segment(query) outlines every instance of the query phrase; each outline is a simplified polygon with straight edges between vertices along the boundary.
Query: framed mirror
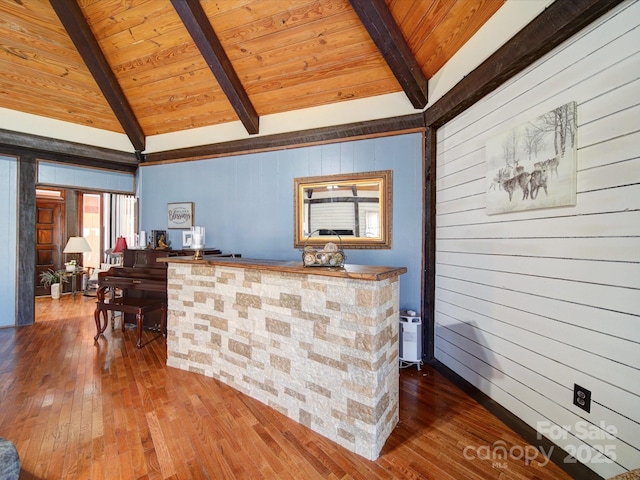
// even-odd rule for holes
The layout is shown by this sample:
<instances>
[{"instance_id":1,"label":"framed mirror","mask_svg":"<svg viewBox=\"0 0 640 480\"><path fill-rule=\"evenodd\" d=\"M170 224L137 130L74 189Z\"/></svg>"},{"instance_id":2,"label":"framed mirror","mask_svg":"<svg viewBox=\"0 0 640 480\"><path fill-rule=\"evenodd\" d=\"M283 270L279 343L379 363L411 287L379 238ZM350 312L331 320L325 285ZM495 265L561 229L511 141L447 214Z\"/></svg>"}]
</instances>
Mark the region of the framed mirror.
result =
<instances>
[{"instance_id":1,"label":"framed mirror","mask_svg":"<svg viewBox=\"0 0 640 480\"><path fill-rule=\"evenodd\" d=\"M341 243L344 249L363 248L391 249L392 170L381 171L313 177L294 178L294 248L301 248L308 245L315 247L322 246L329 242Z\"/></svg>"}]
</instances>

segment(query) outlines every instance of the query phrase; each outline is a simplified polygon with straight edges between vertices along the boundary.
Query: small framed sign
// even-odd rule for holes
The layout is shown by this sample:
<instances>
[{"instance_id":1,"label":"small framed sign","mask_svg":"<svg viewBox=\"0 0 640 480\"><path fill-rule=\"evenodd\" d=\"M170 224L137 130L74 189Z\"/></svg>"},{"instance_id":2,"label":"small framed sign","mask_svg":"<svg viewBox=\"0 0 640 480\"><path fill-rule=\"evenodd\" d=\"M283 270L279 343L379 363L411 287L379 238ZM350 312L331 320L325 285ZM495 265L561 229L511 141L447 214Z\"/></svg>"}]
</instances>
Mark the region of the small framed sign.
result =
<instances>
[{"instance_id":1,"label":"small framed sign","mask_svg":"<svg viewBox=\"0 0 640 480\"><path fill-rule=\"evenodd\" d=\"M168 223L167 227L170 229L187 229L193 227L193 202L184 202L180 203L168 203Z\"/></svg>"},{"instance_id":2,"label":"small framed sign","mask_svg":"<svg viewBox=\"0 0 640 480\"><path fill-rule=\"evenodd\" d=\"M190 248L192 244L192 232L193 231L190 230L182 232L182 238L183 248Z\"/></svg>"}]
</instances>

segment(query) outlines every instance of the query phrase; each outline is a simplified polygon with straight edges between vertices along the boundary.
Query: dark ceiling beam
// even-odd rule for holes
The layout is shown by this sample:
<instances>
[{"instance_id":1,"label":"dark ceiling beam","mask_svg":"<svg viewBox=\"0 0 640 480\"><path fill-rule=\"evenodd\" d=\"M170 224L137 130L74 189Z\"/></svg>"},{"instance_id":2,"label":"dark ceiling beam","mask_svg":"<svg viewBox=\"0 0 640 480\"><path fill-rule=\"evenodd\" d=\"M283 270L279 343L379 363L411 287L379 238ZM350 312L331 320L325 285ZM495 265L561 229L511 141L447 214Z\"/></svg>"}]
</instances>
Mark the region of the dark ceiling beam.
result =
<instances>
[{"instance_id":1,"label":"dark ceiling beam","mask_svg":"<svg viewBox=\"0 0 640 480\"><path fill-rule=\"evenodd\" d=\"M115 76L89 26L80 8L75 0L49 0L52 6L100 89L136 151L145 151L145 135Z\"/></svg>"},{"instance_id":2,"label":"dark ceiling beam","mask_svg":"<svg viewBox=\"0 0 640 480\"><path fill-rule=\"evenodd\" d=\"M134 153L115 150L30 134L0 129L0 152L19 156L30 155L40 159L100 168L118 171L135 172L139 163Z\"/></svg>"},{"instance_id":3,"label":"dark ceiling beam","mask_svg":"<svg viewBox=\"0 0 640 480\"><path fill-rule=\"evenodd\" d=\"M451 120L550 51L622 2L624 0L556 0L511 39L425 111L425 126L438 128Z\"/></svg>"},{"instance_id":4,"label":"dark ceiling beam","mask_svg":"<svg viewBox=\"0 0 640 480\"><path fill-rule=\"evenodd\" d=\"M423 131L423 113L417 113L412 115L347 124L279 134L252 137L245 139L165 151L146 154L142 166L146 163L179 161L212 158L250 153L269 151L323 144L340 141L353 140Z\"/></svg>"},{"instance_id":5,"label":"dark ceiling beam","mask_svg":"<svg viewBox=\"0 0 640 480\"><path fill-rule=\"evenodd\" d=\"M172 4L219 84L249 134L257 134L259 130L259 118L230 61L198 0L171 0Z\"/></svg>"},{"instance_id":6,"label":"dark ceiling beam","mask_svg":"<svg viewBox=\"0 0 640 480\"><path fill-rule=\"evenodd\" d=\"M422 110L428 103L428 81L387 6L384 0L349 0L352 6L374 42L414 107Z\"/></svg>"}]
</instances>

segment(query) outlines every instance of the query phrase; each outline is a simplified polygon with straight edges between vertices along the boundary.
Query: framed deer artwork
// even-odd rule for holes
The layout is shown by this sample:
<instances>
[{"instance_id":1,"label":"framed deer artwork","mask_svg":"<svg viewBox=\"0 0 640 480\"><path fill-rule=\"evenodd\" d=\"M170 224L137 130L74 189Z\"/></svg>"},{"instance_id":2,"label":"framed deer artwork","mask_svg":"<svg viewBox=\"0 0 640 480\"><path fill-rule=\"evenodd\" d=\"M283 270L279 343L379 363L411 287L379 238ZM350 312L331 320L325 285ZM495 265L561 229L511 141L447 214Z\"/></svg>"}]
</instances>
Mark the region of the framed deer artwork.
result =
<instances>
[{"instance_id":1,"label":"framed deer artwork","mask_svg":"<svg viewBox=\"0 0 640 480\"><path fill-rule=\"evenodd\" d=\"M542 208L576 205L576 140L576 102L570 102L491 138L486 142L485 151L487 169L486 184L486 214L494 214Z\"/></svg>"}]
</instances>

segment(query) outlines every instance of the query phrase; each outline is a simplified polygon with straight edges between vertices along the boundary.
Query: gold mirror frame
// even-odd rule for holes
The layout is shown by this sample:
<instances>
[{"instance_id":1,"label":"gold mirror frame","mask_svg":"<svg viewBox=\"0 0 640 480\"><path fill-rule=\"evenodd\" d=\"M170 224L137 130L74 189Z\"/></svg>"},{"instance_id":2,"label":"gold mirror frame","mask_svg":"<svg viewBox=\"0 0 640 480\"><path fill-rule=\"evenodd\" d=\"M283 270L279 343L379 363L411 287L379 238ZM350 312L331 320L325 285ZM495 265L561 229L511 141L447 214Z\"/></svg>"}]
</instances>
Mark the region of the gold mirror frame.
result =
<instances>
[{"instance_id":1,"label":"gold mirror frame","mask_svg":"<svg viewBox=\"0 0 640 480\"><path fill-rule=\"evenodd\" d=\"M392 191L392 170L310 177L294 178L294 248L302 248L306 246L318 247L330 242L341 243L344 249L391 249ZM314 191L322 194L324 198L315 198L316 202L327 204L353 204L354 223L351 229L340 228L335 225L313 225L313 217L310 217ZM363 233L363 225L359 218L360 203L378 204L378 225L379 229ZM311 228L319 227L325 234L308 236L319 230L304 231L308 223ZM337 192L331 199L326 197L328 189ZM375 196L374 191L377 191L377 202L373 200ZM348 235L350 229L354 234ZM360 189L361 196L357 196Z\"/></svg>"}]
</instances>

